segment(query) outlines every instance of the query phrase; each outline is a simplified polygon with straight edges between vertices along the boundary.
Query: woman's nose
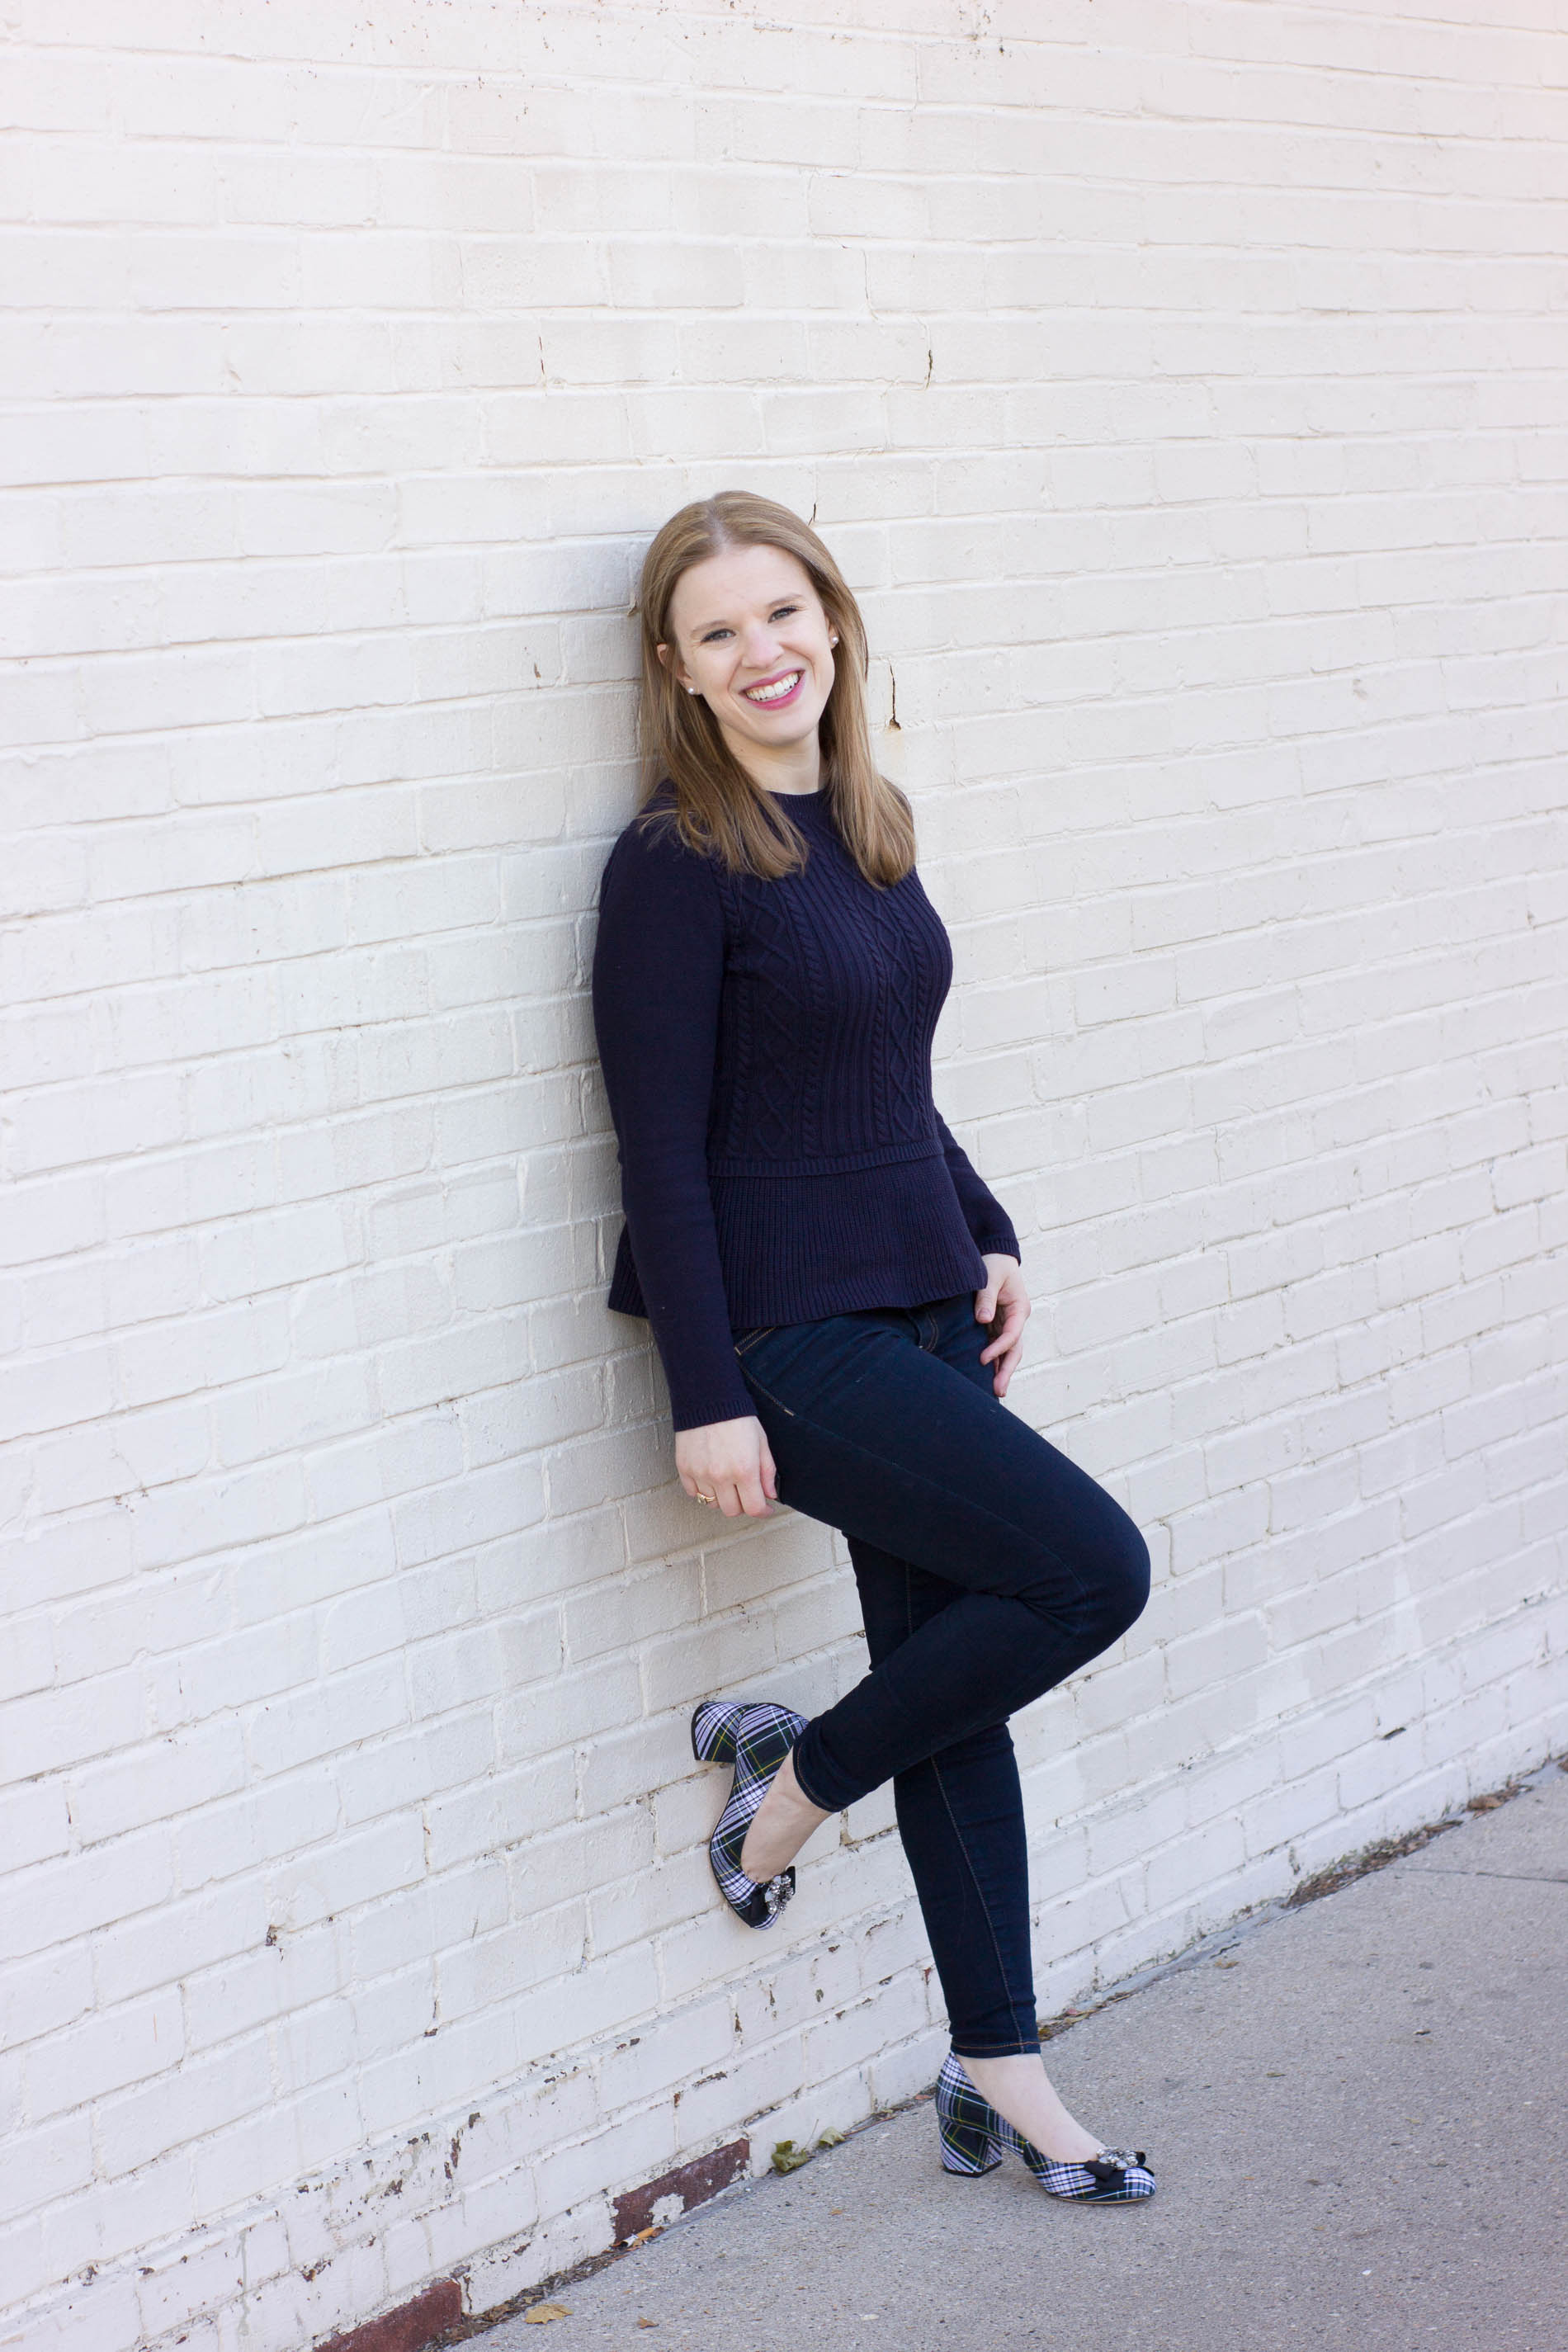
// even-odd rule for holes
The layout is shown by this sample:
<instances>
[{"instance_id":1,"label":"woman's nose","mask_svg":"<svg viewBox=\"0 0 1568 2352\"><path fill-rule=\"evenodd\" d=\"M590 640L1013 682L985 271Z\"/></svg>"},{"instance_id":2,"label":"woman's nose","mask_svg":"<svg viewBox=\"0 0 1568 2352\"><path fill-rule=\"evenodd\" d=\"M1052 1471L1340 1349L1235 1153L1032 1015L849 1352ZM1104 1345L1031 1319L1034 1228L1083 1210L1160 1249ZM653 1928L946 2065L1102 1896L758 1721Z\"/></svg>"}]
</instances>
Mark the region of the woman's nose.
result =
<instances>
[{"instance_id":1,"label":"woman's nose","mask_svg":"<svg viewBox=\"0 0 1568 2352\"><path fill-rule=\"evenodd\" d=\"M747 666L752 667L764 667L776 654L778 640L769 623L759 621L750 625L742 635L742 652Z\"/></svg>"}]
</instances>

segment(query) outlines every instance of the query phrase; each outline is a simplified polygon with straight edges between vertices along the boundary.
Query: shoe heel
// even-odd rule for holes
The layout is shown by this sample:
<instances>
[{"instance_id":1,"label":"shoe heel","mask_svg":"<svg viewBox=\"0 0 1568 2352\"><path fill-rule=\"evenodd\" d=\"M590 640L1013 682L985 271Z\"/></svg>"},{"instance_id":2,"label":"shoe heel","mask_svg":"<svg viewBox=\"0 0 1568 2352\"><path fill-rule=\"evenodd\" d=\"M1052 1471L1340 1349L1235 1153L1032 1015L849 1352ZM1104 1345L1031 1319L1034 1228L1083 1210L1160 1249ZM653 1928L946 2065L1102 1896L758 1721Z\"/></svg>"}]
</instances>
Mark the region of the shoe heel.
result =
<instances>
[{"instance_id":1,"label":"shoe heel","mask_svg":"<svg viewBox=\"0 0 1568 2352\"><path fill-rule=\"evenodd\" d=\"M746 1708L737 1703L709 1701L699 1706L692 1716L690 1728L693 1755L700 1761L732 1765L736 1759L737 1729Z\"/></svg>"},{"instance_id":2,"label":"shoe heel","mask_svg":"<svg viewBox=\"0 0 1568 2352\"><path fill-rule=\"evenodd\" d=\"M1001 2134L1008 2128L975 2089L956 2056L949 2054L939 2075L935 2094L941 2157L944 2171L974 2178L995 2168L1005 2151Z\"/></svg>"},{"instance_id":3,"label":"shoe heel","mask_svg":"<svg viewBox=\"0 0 1568 2352\"><path fill-rule=\"evenodd\" d=\"M975 2178L988 2172L1002 2161L1002 2147L988 2132L942 2116L938 2121L942 2168L946 2172Z\"/></svg>"}]
</instances>

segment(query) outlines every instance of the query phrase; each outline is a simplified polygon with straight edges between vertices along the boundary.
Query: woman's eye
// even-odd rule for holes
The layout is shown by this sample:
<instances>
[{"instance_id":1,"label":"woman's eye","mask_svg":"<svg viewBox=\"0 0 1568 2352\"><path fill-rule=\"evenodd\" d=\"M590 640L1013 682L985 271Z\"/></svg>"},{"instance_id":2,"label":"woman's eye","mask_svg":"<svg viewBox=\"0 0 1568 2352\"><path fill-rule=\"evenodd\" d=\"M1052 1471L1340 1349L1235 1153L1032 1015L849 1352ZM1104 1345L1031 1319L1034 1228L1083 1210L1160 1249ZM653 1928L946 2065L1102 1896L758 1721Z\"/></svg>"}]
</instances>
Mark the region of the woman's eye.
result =
<instances>
[{"instance_id":1,"label":"woman's eye","mask_svg":"<svg viewBox=\"0 0 1568 2352\"><path fill-rule=\"evenodd\" d=\"M715 644L733 633L728 627L721 626L703 634L699 642L704 645ZM769 619L775 622L794 616L801 609L796 604L787 604L773 610Z\"/></svg>"}]
</instances>

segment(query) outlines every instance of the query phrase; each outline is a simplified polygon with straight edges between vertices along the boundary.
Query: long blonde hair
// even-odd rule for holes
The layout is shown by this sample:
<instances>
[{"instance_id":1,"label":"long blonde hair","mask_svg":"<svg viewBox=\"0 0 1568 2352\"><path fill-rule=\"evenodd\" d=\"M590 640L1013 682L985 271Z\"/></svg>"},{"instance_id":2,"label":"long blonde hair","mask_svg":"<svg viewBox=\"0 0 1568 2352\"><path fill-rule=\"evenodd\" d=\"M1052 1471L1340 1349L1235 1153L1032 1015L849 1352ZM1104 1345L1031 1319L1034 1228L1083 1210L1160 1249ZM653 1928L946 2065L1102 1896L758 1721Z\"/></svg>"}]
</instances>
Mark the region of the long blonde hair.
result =
<instances>
[{"instance_id":1,"label":"long blonde hair","mask_svg":"<svg viewBox=\"0 0 1568 2352\"><path fill-rule=\"evenodd\" d=\"M904 794L879 772L872 751L865 691L868 647L857 602L822 540L790 509L749 492L727 491L679 509L659 530L644 560L639 593L642 661L641 733L650 793L667 777L675 788L674 823L687 847L717 855L726 867L772 880L799 870L805 863L806 843L779 800L759 787L731 753L705 700L684 693L657 649L669 639L669 607L683 572L730 546L767 545L794 556L807 572L840 643L835 677L819 722L823 785L840 837L868 881L889 886L910 873L916 856L912 814Z\"/></svg>"}]
</instances>

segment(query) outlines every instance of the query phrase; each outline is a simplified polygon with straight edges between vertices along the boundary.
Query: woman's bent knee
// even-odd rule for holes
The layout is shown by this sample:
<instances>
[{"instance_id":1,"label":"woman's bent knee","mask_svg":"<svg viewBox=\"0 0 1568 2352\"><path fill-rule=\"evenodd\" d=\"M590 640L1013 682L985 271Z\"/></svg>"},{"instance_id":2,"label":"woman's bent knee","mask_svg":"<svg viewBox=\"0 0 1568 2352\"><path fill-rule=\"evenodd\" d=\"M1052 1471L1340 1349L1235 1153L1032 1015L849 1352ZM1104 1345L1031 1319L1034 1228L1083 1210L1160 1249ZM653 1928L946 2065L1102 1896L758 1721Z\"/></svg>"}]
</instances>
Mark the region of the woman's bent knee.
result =
<instances>
[{"instance_id":1,"label":"woman's bent knee","mask_svg":"<svg viewBox=\"0 0 1568 2352\"><path fill-rule=\"evenodd\" d=\"M1151 1558L1146 1541L1131 1520L1121 1514L1121 1539L1108 1566L1104 1601L1107 1618L1112 1628L1107 1636L1107 1644L1126 1633L1142 1614L1149 1601L1151 1587Z\"/></svg>"},{"instance_id":2,"label":"woman's bent knee","mask_svg":"<svg viewBox=\"0 0 1568 2352\"><path fill-rule=\"evenodd\" d=\"M1132 1520L1106 1496L1107 1513L1095 1532L1095 1540L1080 1549L1073 1561L1079 1582L1078 1595L1064 1613L1059 1605L1060 1582L1056 1585L1057 1606L1047 1605L1047 1612L1059 1621L1065 1612L1084 1645L1086 1661L1111 1645L1134 1624L1147 1605L1151 1586L1151 1559L1147 1544Z\"/></svg>"}]
</instances>

